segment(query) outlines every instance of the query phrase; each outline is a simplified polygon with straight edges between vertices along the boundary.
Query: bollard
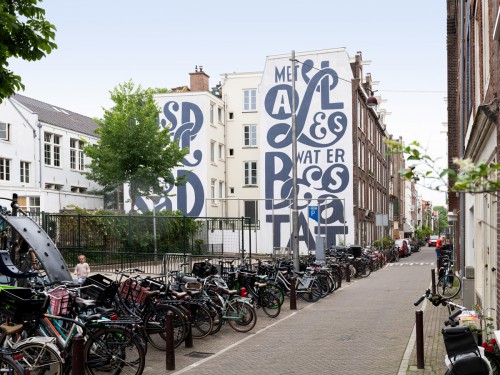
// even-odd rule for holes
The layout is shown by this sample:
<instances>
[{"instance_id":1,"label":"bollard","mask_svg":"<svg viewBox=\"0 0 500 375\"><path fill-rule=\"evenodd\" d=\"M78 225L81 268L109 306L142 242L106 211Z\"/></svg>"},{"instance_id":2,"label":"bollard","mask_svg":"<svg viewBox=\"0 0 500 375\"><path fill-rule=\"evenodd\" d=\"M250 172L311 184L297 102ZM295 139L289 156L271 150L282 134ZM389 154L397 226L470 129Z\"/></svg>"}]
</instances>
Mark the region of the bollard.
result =
<instances>
[{"instance_id":1,"label":"bollard","mask_svg":"<svg viewBox=\"0 0 500 375\"><path fill-rule=\"evenodd\" d=\"M188 348L192 348L193 346L192 328L191 324L192 323L188 322L188 331L185 340L185 347Z\"/></svg>"},{"instance_id":2,"label":"bollard","mask_svg":"<svg viewBox=\"0 0 500 375\"><path fill-rule=\"evenodd\" d=\"M296 282L294 277L293 276L290 280L290 310L297 310L296 297Z\"/></svg>"},{"instance_id":3,"label":"bollard","mask_svg":"<svg viewBox=\"0 0 500 375\"><path fill-rule=\"evenodd\" d=\"M346 282L350 282L350 266L348 263L345 268L346 268L345 270L345 274Z\"/></svg>"},{"instance_id":4,"label":"bollard","mask_svg":"<svg viewBox=\"0 0 500 375\"><path fill-rule=\"evenodd\" d=\"M423 313L421 310L417 311L416 312L416 341L417 349L416 347L417 353L417 368L420 369L424 369L424 348L423 325Z\"/></svg>"},{"instance_id":5,"label":"bollard","mask_svg":"<svg viewBox=\"0 0 500 375\"><path fill-rule=\"evenodd\" d=\"M171 311L168 311L166 317L165 325L166 357L166 370L175 370L174 340L173 319L173 315Z\"/></svg>"},{"instance_id":6,"label":"bollard","mask_svg":"<svg viewBox=\"0 0 500 375\"><path fill-rule=\"evenodd\" d=\"M72 368L71 373L74 375L85 375L84 356L84 337L80 334L76 334L73 339L72 346Z\"/></svg>"},{"instance_id":7,"label":"bollard","mask_svg":"<svg viewBox=\"0 0 500 375\"><path fill-rule=\"evenodd\" d=\"M435 269L431 269L431 291L434 296L436 293L436 286L435 273Z\"/></svg>"}]
</instances>

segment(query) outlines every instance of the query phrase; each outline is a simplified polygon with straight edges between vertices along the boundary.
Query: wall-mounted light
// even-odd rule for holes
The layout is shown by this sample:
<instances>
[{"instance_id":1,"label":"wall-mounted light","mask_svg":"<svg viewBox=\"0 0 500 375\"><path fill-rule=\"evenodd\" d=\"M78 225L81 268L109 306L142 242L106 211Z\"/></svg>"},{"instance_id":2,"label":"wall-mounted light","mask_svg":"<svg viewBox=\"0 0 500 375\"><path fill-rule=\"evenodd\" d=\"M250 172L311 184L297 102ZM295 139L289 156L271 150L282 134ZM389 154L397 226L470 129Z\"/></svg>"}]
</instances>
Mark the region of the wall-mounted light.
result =
<instances>
[{"instance_id":1,"label":"wall-mounted light","mask_svg":"<svg viewBox=\"0 0 500 375\"><path fill-rule=\"evenodd\" d=\"M366 103L369 108L376 108L378 105L378 101L374 95L374 92L378 91L376 90L374 91L370 90L370 96L367 98Z\"/></svg>"}]
</instances>

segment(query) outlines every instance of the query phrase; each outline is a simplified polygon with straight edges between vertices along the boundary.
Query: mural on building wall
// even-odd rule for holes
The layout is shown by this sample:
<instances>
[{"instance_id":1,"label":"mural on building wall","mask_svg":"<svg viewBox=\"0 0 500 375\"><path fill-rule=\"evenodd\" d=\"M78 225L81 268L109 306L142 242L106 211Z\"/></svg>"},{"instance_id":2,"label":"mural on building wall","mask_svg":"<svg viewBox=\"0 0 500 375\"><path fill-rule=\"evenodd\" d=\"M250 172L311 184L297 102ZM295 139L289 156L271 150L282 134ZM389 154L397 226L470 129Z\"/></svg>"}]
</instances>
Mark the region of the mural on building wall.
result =
<instances>
[{"instance_id":1,"label":"mural on building wall","mask_svg":"<svg viewBox=\"0 0 500 375\"><path fill-rule=\"evenodd\" d=\"M300 249L302 253L315 248L315 238L319 235L326 236L328 246L339 242L353 243L352 147L351 114L352 103L350 78L352 74L347 53L343 50L322 52L309 55L297 55L295 91L297 143L297 172ZM293 165L291 153L292 145L291 119L292 113L292 68L289 56L275 56L267 59L259 93L261 105L261 141L264 165L260 170L261 181L264 181L265 217L264 235L272 240L273 248L290 247L291 204L293 199L292 169ZM318 220L308 220L308 208L312 205L317 205Z\"/></svg>"},{"instance_id":2,"label":"mural on building wall","mask_svg":"<svg viewBox=\"0 0 500 375\"><path fill-rule=\"evenodd\" d=\"M157 210L180 210L187 216L204 216L205 189L202 181L206 181L206 168L197 168L204 160L206 136L202 136L204 124L204 117L201 104L197 98L192 98L192 101L182 100L186 98L158 97L157 100L161 108L160 119L160 125L164 128L169 126L171 134L174 140L178 140L180 148L188 147L190 151L183 160L184 167L175 169L174 172L179 176L187 175L186 184L177 187L167 184L164 189L168 197L163 197L155 206ZM140 211L147 211L151 203L146 197L138 197L137 206Z\"/></svg>"}]
</instances>

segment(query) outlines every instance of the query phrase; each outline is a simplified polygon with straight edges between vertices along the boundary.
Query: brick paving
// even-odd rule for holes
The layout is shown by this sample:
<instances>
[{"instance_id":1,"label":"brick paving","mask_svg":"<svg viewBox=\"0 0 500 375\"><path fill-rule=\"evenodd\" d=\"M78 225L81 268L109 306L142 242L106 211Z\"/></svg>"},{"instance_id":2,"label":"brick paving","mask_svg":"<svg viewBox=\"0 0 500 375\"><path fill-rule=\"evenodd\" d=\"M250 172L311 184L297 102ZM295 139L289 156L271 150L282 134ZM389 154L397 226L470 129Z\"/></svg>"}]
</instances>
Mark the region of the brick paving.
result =
<instances>
[{"instance_id":1,"label":"brick paving","mask_svg":"<svg viewBox=\"0 0 500 375\"><path fill-rule=\"evenodd\" d=\"M408 375L441 375L445 373L447 368L444 361L446 353L442 336L441 330L444 326L444 322L449 316L447 307L442 306L434 307L431 303L427 303L423 313L423 320L424 326L423 330L424 344L424 369L417 369L417 352L415 344L408 362L407 372L402 373Z\"/></svg>"},{"instance_id":2,"label":"brick paving","mask_svg":"<svg viewBox=\"0 0 500 375\"><path fill-rule=\"evenodd\" d=\"M429 287L434 250L425 247L422 251L374 273L365 279L357 279L350 283L343 283L343 289L311 305L298 299L298 309L292 312L286 302L278 319L267 318L262 311L258 311L258 324L250 333L239 333L224 325L218 334L199 340L194 340L193 348L187 348L182 345L175 351L176 371L165 371L165 353L149 348L148 361L144 374L172 373L179 374L252 374L264 372L268 374L357 374L396 375L441 374L445 372L443 343L440 332L447 315L447 308L427 305L423 314L424 326L425 370L417 369L416 351L411 338L414 327L416 309L412 303Z\"/></svg>"}]
</instances>

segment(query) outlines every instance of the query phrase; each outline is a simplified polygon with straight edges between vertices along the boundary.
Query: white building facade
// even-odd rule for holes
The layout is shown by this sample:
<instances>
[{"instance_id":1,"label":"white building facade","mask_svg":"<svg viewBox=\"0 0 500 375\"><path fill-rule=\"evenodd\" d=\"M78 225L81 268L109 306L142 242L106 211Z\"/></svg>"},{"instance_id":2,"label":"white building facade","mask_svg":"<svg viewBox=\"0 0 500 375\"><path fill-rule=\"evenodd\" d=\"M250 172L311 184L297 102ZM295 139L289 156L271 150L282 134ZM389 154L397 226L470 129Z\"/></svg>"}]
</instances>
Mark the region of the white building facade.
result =
<instances>
[{"instance_id":1,"label":"white building facade","mask_svg":"<svg viewBox=\"0 0 500 375\"><path fill-rule=\"evenodd\" d=\"M84 177L85 165L89 162L83 152L83 140L94 144L98 139L94 131L98 126L89 118L47 103L16 94L0 103L0 198L12 198L14 193L18 194L20 207L29 212L57 212L72 205L91 210L103 208L103 199L101 195L89 194L99 190L100 186ZM10 202L2 199L0 205L10 207Z\"/></svg>"},{"instance_id":2,"label":"white building facade","mask_svg":"<svg viewBox=\"0 0 500 375\"><path fill-rule=\"evenodd\" d=\"M169 126L175 139L179 140L181 147L188 147L191 151L184 161L184 167L175 171L179 174L188 173L188 183L183 187L165 187L170 196L162 198L155 205L155 210L164 209L181 210L185 215L199 217L245 217L250 219L252 238L245 241L251 252L269 253L277 249L290 249L292 206L292 152L291 135L292 95L290 55L268 56L263 72L222 74L221 95L215 95L208 87L208 77L202 70L191 74L191 87L189 92L182 91L156 95L161 110L160 121L162 126ZM354 244L355 223L354 214L352 107L353 99L351 60L344 48L297 54L295 91L297 122L297 174L300 253L304 254L316 248L317 240L329 245ZM147 210L153 203L144 197L138 204L138 209ZM204 82L200 87L198 77Z\"/></svg>"}]
</instances>

